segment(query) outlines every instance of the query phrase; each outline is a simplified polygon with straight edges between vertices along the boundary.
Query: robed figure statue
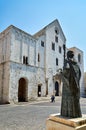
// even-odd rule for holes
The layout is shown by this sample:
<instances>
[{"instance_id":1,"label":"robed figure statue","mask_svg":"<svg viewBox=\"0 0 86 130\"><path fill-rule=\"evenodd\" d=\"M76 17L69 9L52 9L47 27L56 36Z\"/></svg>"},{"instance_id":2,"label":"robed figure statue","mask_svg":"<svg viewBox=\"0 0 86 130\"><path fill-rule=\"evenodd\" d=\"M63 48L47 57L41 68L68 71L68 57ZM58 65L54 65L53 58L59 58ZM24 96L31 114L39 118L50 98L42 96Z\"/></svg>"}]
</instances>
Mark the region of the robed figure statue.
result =
<instances>
[{"instance_id":1,"label":"robed figure statue","mask_svg":"<svg viewBox=\"0 0 86 130\"><path fill-rule=\"evenodd\" d=\"M73 51L68 51L67 54L67 59L65 59L65 61L62 73L61 76L62 74L63 85L62 96L61 111L61 116L72 118L75 118L83 116L81 115L80 102L79 103L80 97L80 87L79 83L81 75L81 72L79 67L77 63L77 61L76 63L73 59L74 55Z\"/></svg>"}]
</instances>

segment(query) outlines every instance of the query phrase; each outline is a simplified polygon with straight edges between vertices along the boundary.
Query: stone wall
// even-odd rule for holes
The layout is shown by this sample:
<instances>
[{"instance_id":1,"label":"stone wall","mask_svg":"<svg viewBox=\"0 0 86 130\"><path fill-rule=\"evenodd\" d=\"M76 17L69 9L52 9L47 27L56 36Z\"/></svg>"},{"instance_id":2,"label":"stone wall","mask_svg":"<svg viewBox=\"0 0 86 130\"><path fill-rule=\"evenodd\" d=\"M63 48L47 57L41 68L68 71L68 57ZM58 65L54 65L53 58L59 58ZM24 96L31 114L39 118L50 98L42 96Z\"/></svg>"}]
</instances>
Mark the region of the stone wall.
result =
<instances>
[{"instance_id":1,"label":"stone wall","mask_svg":"<svg viewBox=\"0 0 86 130\"><path fill-rule=\"evenodd\" d=\"M10 60L10 48L11 38L10 27L4 31L0 34L0 103L4 104L2 103L8 103L9 101L9 80L10 72L9 74L10 70L9 62Z\"/></svg>"},{"instance_id":2,"label":"stone wall","mask_svg":"<svg viewBox=\"0 0 86 130\"><path fill-rule=\"evenodd\" d=\"M8 103L9 101L9 81L10 73L10 69L9 62L5 62L5 63L0 64L0 103Z\"/></svg>"},{"instance_id":3,"label":"stone wall","mask_svg":"<svg viewBox=\"0 0 86 130\"><path fill-rule=\"evenodd\" d=\"M23 57L28 58L28 64L33 66L36 65L36 41L33 37L32 39L32 36L13 26L11 29L11 58L10 60L14 62L21 63L23 64Z\"/></svg>"},{"instance_id":4,"label":"stone wall","mask_svg":"<svg viewBox=\"0 0 86 130\"><path fill-rule=\"evenodd\" d=\"M45 35L43 35L39 37L36 43L36 66L43 68L45 68L45 55L46 51L45 53L46 46ZM41 42L45 43L44 44L44 46L40 45L43 44ZM38 59L38 54L39 56L39 62Z\"/></svg>"},{"instance_id":5,"label":"stone wall","mask_svg":"<svg viewBox=\"0 0 86 130\"><path fill-rule=\"evenodd\" d=\"M55 22L46 29L46 78L48 78L48 83L49 93L53 93L53 92L55 89L55 82L53 81L53 77L57 72L59 68L63 68L63 61L64 61L63 57L64 53L63 48L63 44L65 44L65 38L62 33L62 31L60 27L57 22ZM56 44L55 45L55 50L52 50L52 43ZM59 32L58 31L58 35L55 31L55 28L57 28ZM55 37L58 37L58 41L56 43ZM56 65L56 57L58 60L58 65ZM59 83L59 90L62 90L60 89L61 87L61 85ZM61 48L61 52L59 52L59 47Z\"/></svg>"},{"instance_id":6,"label":"stone wall","mask_svg":"<svg viewBox=\"0 0 86 130\"><path fill-rule=\"evenodd\" d=\"M38 90L38 86L40 83L42 87L40 88L42 88L41 91L41 96L44 96L46 91L44 75L44 70L40 69L36 67L28 66L20 64L14 63L12 62L10 65L10 91L9 96L10 94L10 100L17 101L18 101L18 93L19 81L22 77L23 78L27 81L27 85L28 89L27 88L28 94L28 99L34 97L35 99L38 95L37 94Z\"/></svg>"}]
</instances>

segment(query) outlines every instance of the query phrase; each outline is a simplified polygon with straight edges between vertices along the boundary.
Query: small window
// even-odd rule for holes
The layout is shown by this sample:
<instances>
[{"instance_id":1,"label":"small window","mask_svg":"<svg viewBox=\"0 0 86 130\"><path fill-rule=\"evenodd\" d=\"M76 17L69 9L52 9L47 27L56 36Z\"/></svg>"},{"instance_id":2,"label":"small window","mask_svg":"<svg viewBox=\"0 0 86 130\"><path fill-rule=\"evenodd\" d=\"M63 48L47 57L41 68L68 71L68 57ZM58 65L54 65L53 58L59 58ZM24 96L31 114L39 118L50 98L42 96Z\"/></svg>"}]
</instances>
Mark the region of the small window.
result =
<instances>
[{"instance_id":1,"label":"small window","mask_svg":"<svg viewBox=\"0 0 86 130\"><path fill-rule=\"evenodd\" d=\"M55 33L58 34L58 32L59 31L55 30Z\"/></svg>"},{"instance_id":2,"label":"small window","mask_svg":"<svg viewBox=\"0 0 86 130\"><path fill-rule=\"evenodd\" d=\"M78 54L78 62L81 62L81 56L82 55Z\"/></svg>"},{"instance_id":3,"label":"small window","mask_svg":"<svg viewBox=\"0 0 86 130\"><path fill-rule=\"evenodd\" d=\"M61 47L62 46L59 46L59 52L60 54L62 50Z\"/></svg>"},{"instance_id":4,"label":"small window","mask_svg":"<svg viewBox=\"0 0 86 130\"><path fill-rule=\"evenodd\" d=\"M58 65L58 58L56 58L56 65Z\"/></svg>"},{"instance_id":5,"label":"small window","mask_svg":"<svg viewBox=\"0 0 86 130\"><path fill-rule=\"evenodd\" d=\"M28 57L26 57L26 66L28 63Z\"/></svg>"},{"instance_id":6,"label":"small window","mask_svg":"<svg viewBox=\"0 0 86 130\"><path fill-rule=\"evenodd\" d=\"M52 50L55 50L55 43L52 43Z\"/></svg>"},{"instance_id":7,"label":"small window","mask_svg":"<svg viewBox=\"0 0 86 130\"><path fill-rule=\"evenodd\" d=\"M59 30L56 26L55 28L55 33L58 34L59 34Z\"/></svg>"},{"instance_id":8,"label":"small window","mask_svg":"<svg viewBox=\"0 0 86 130\"><path fill-rule=\"evenodd\" d=\"M26 64L27 66L28 62L28 57L23 56L23 64Z\"/></svg>"},{"instance_id":9,"label":"small window","mask_svg":"<svg viewBox=\"0 0 86 130\"><path fill-rule=\"evenodd\" d=\"M25 60L26 62L25 57L25 56L23 56L23 64L25 64Z\"/></svg>"},{"instance_id":10,"label":"small window","mask_svg":"<svg viewBox=\"0 0 86 130\"><path fill-rule=\"evenodd\" d=\"M41 46L44 47L44 41L41 41Z\"/></svg>"},{"instance_id":11,"label":"small window","mask_svg":"<svg viewBox=\"0 0 86 130\"><path fill-rule=\"evenodd\" d=\"M40 62L40 54L38 52L38 62Z\"/></svg>"},{"instance_id":12,"label":"small window","mask_svg":"<svg viewBox=\"0 0 86 130\"><path fill-rule=\"evenodd\" d=\"M59 43L58 42L58 38L59 37L55 36L55 42Z\"/></svg>"}]
</instances>

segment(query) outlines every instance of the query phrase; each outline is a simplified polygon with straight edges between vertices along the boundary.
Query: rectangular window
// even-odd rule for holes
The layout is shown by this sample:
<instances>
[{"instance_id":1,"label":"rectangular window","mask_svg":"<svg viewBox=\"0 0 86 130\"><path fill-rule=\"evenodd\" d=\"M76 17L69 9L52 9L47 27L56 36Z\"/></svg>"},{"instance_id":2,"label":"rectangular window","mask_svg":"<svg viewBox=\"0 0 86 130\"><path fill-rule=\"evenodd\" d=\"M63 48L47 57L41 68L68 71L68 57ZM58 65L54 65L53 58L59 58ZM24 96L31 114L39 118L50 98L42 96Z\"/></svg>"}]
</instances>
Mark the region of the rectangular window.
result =
<instances>
[{"instance_id":1,"label":"rectangular window","mask_svg":"<svg viewBox=\"0 0 86 130\"><path fill-rule=\"evenodd\" d=\"M55 42L59 43L58 42L58 38L59 37L55 36Z\"/></svg>"},{"instance_id":2,"label":"rectangular window","mask_svg":"<svg viewBox=\"0 0 86 130\"><path fill-rule=\"evenodd\" d=\"M56 58L56 65L58 65L58 58Z\"/></svg>"},{"instance_id":3,"label":"rectangular window","mask_svg":"<svg viewBox=\"0 0 86 130\"><path fill-rule=\"evenodd\" d=\"M61 53L61 46L59 46L59 53Z\"/></svg>"},{"instance_id":4,"label":"rectangular window","mask_svg":"<svg viewBox=\"0 0 86 130\"><path fill-rule=\"evenodd\" d=\"M44 41L41 41L41 46L44 47Z\"/></svg>"},{"instance_id":5,"label":"rectangular window","mask_svg":"<svg viewBox=\"0 0 86 130\"><path fill-rule=\"evenodd\" d=\"M25 56L23 56L23 64L25 64Z\"/></svg>"},{"instance_id":6,"label":"rectangular window","mask_svg":"<svg viewBox=\"0 0 86 130\"><path fill-rule=\"evenodd\" d=\"M38 52L38 62L40 62L40 54Z\"/></svg>"},{"instance_id":7,"label":"rectangular window","mask_svg":"<svg viewBox=\"0 0 86 130\"><path fill-rule=\"evenodd\" d=\"M55 50L55 43L52 43L52 50Z\"/></svg>"},{"instance_id":8,"label":"rectangular window","mask_svg":"<svg viewBox=\"0 0 86 130\"><path fill-rule=\"evenodd\" d=\"M28 63L28 57L26 57L26 66Z\"/></svg>"}]
</instances>

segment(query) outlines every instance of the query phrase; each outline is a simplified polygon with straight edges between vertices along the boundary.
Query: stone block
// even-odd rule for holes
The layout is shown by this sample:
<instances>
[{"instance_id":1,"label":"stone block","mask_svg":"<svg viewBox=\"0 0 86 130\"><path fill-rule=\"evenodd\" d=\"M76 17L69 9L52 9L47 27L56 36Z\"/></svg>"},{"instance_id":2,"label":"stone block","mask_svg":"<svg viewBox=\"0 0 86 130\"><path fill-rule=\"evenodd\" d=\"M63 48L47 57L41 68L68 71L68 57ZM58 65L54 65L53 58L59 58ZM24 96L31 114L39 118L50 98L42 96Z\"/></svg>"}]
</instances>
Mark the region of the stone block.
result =
<instances>
[{"instance_id":1,"label":"stone block","mask_svg":"<svg viewBox=\"0 0 86 130\"><path fill-rule=\"evenodd\" d=\"M61 116L59 115L61 114L53 114L51 115L50 115L48 119L46 121L46 130L86 130L86 115L84 115L80 118L65 118Z\"/></svg>"}]
</instances>

